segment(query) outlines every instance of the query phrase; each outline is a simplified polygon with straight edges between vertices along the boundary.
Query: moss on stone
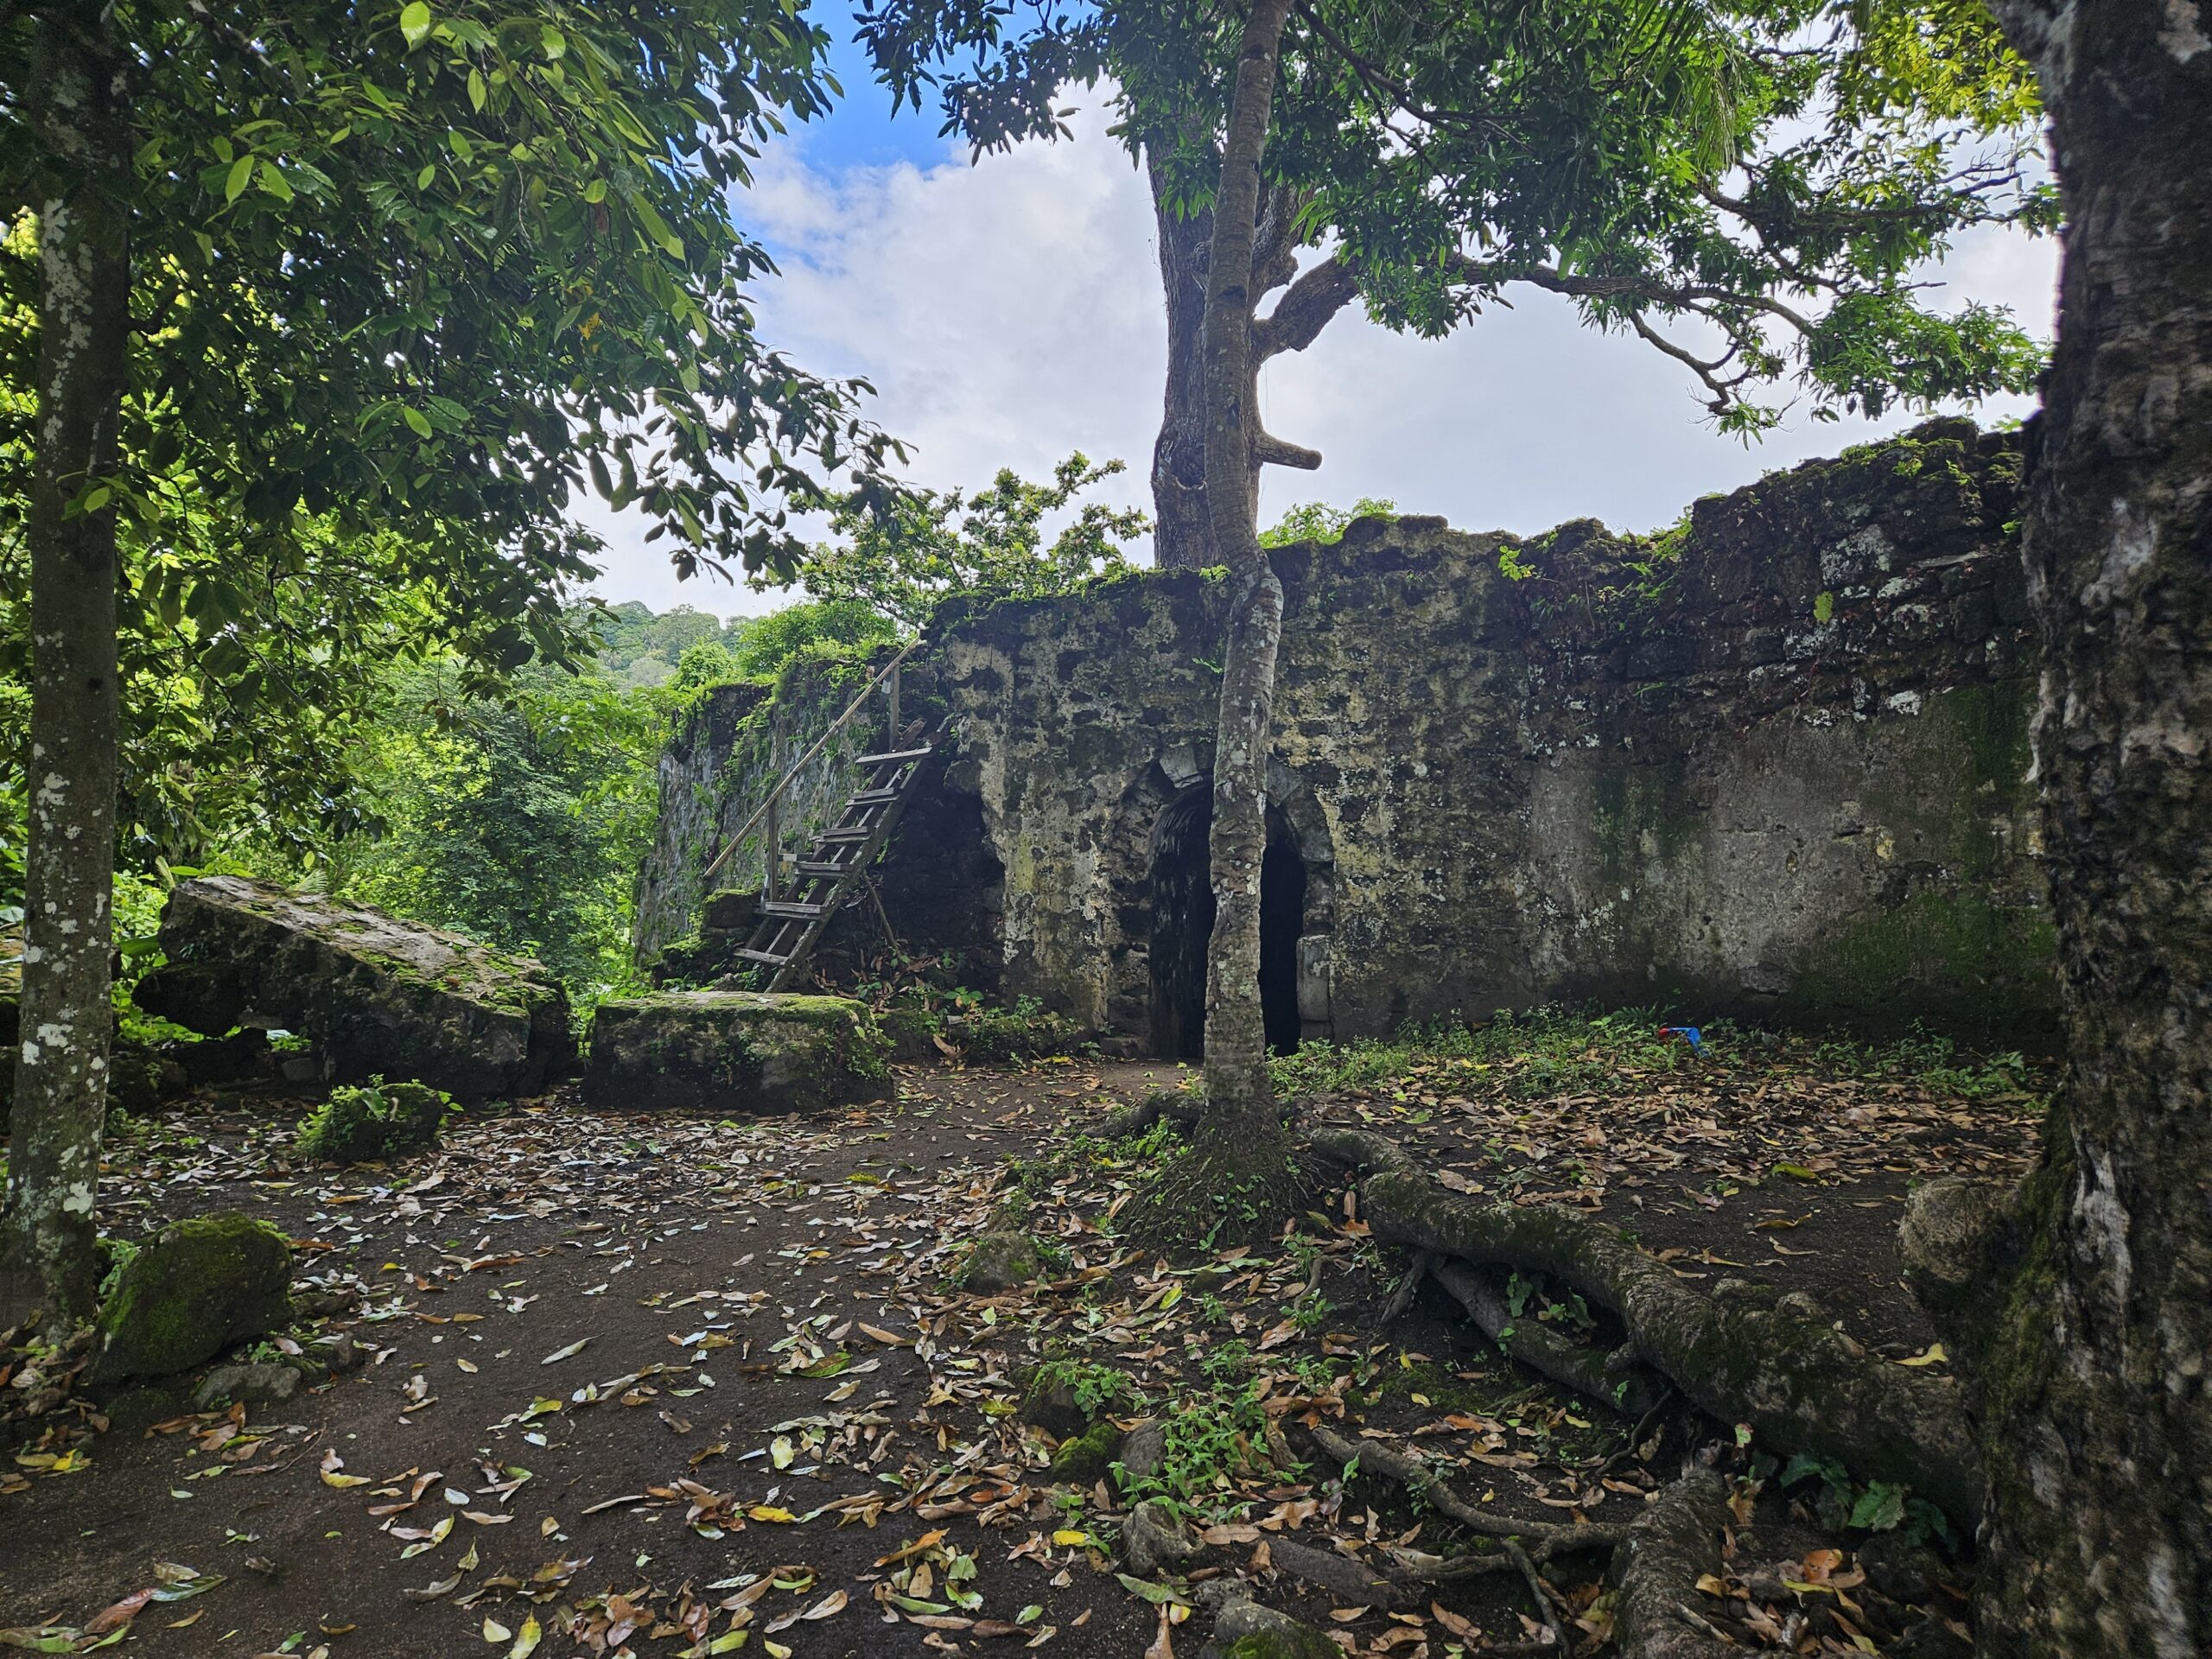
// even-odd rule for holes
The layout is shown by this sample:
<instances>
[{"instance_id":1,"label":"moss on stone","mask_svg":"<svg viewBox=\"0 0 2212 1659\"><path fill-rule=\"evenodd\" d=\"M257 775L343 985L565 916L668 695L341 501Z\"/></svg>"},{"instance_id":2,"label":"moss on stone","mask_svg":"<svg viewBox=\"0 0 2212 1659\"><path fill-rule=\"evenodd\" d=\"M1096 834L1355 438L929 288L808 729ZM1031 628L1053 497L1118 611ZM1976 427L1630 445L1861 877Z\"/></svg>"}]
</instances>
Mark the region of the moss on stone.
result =
<instances>
[{"instance_id":1,"label":"moss on stone","mask_svg":"<svg viewBox=\"0 0 2212 1659\"><path fill-rule=\"evenodd\" d=\"M1035 1242L1024 1234L1006 1230L986 1232L977 1239L961 1270L961 1282L968 1288L988 1294L1039 1279L1045 1265Z\"/></svg>"},{"instance_id":2,"label":"moss on stone","mask_svg":"<svg viewBox=\"0 0 2212 1659\"><path fill-rule=\"evenodd\" d=\"M1224 1659L1342 1659L1343 1650L1312 1628L1301 1626L1294 1630L1255 1631L1240 1637L1224 1651Z\"/></svg>"},{"instance_id":3,"label":"moss on stone","mask_svg":"<svg viewBox=\"0 0 2212 1659\"><path fill-rule=\"evenodd\" d=\"M681 1108L729 1111L810 1110L883 1098L888 1094L890 1044L862 1004L841 997L739 992L671 991L602 1002L595 1016L584 1090L594 1103L618 1108Z\"/></svg>"},{"instance_id":4,"label":"moss on stone","mask_svg":"<svg viewBox=\"0 0 2212 1659\"><path fill-rule=\"evenodd\" d=\"M365 1086L340 1086L298 1125L297 1149L304 1157L347 1164L398 1155L428 1147L437 1141L451 1096L417 1083L385 1084L381 1077L372 1077Z\"/></svg>"},{"instance_id":5,"label":"moss on stone","mask_svg":"<svg viewBox=\"0 0 2212 1659\"><path fill-rule=\"evenodd\" d=\"M1122 1450L1124 1434L1111 1421L1103 1419L1091 1424L1083 1433L1064 1441L1054 1452L1050 1466L1052 1478L1058 1483L1088 1485L1109 1475Z\"/></svg>"},{"instance_id":6,"label":"moss on stone","mask_svg":"<svg viewBox=\"0 0 2212 1659\"><path fill-rule=\"evenodd\" d=\"M133 1376L166 1376L197 1365L238 1340L279 1328L289 1319L290 1247L281 1232L269 1224L234 1212L178 1221L143 1244L124 1263L98 1321L93 1376L102 1384Z\"/></svg>"},{"instance_id":7,"label":"moss on stone","mask_svg":"<svg viewBox=\"0 0 2212 1659\"><path fill-rule=\"evenodd\" d=\"M1820 965L1808 970L1793 988L1789 1001L1807 1014L1862 1014L1932 1019L1996 1029L2009 1025L2024 993L2042 991L2053 970L2056 952L2056 928L2047 910L1996 905L1982 889L1923 890L1893 910L1870 914L1837 932Z\"/></svg>"}]
</instances>

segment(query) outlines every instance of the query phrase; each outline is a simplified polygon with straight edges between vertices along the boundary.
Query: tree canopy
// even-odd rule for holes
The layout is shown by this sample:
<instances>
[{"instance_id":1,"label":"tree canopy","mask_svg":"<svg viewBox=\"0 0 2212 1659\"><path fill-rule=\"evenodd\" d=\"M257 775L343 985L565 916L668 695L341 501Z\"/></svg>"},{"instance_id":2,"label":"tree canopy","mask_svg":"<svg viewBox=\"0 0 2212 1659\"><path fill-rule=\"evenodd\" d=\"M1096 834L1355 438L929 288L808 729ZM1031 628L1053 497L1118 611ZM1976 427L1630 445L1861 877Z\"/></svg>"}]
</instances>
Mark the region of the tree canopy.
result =
<instances>
[{"instance_id":1,"label":"tree canopy","mask_svg":"<svg viewBox=\"0 0 2212 1659\"><path fill-rule=\"evenodd\" d=\"M681 567L786 568L799 550L785 501L816 501L848 463L862 474L845 492L875 501L886 442L858 414L858 385L810 378L758 340L746 289L772 268L725 207L766 135L827 107L821 33L769 3L596 8L554 20L541 6L486 4L292 10L118 7L118 33L135 55L131 335L118 471L80 493L85 507L118 509L124 695L121 828L125 858L191 860L203 851L212 792L233 791L296 845L350 828L345 788L330 766L362 709L363 664L455 652L486 674L575 657L585 643L563 588L588 575L596 543L572 514L582 491L645 514ZM13 463L0 508L0 652L18 669L28 663L26 501L38 341L37 201L47 157L22 119L0 123L0 170L10 224L0 264L0 449ZM21 12L0 35L0 83L20 116L35 19Z\"/></svg>"},{"instance_id":2,"label":"tree canopy","mask_svg":"<svg viewBox=\"0 0 2212 1659\"><path fill-rule=\"evenodd\" d=\"M888 513L880 513L858 492L839 499L832 516L833 537L811 548L798 569L807 591L823 601L855 601L913 630L925 627L944 601L956 596L976 603L1060 593L1093 576L1127 575L1134 569L1121 544L1145 533L1145 515L1088 499L1048 541L1045 521L1070 509L1085 491L1124 469L1119 460L1094 464L1078 451L1057 464L1049 484L1025 480L1010 469L1001 469L989 486L974 493L914 491Z\"/></svg>"},{"instance_id":3,"label":"tree canopy","mask_svg":"<svg viewBox=\"0 0 2212 1659\"><path fill-rule=\"evenodd\" d=\"M1256 357L1305 348L1336 312L1357 299L1379 322L1425 335L1444 334L1526 287L1567 296L1592 326L1635 334L1683 364L1725 430L1755 433L1781 416L1758 388L1783 380L1821 417L2028 389L2043 353L2005 313L1975 301L1948 314L1931 306L1915 272L1967 227L1999 221L2049 229L2056 209L2036 167L2032 79L1978 8L1947 0L1731 0L1712 4L1623 0L1586 4L1343 6L1303 0L1286 29L1263 172L1281 194L1264 211L1252 296L1285 290L1255 335ZM966 0L874 0L861 32L893 94L918 107L933 92L951 131L982 151L1063 132L1067 86L1109 82L1125 143L1143 147L1174 212L1206 212L1213 200L1240 18L1233 10L1135 3L1010 9Z\"/></svg>"}]
</instances>

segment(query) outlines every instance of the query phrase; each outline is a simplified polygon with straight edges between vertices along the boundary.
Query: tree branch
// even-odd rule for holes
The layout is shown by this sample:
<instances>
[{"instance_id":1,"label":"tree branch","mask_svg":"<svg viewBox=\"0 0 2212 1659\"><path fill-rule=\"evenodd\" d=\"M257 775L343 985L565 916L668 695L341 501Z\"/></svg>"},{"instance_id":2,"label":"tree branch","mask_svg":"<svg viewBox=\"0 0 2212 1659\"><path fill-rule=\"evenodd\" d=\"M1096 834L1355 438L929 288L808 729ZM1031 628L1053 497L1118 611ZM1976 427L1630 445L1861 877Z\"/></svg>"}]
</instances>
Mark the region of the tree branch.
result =
<instances>
[{"instance_id":1,"label":"tree branch","mask_svg":"<svg viewBox=\"0 0 2212 1659\"><path fill-rule=\"evenodd\" d=\"M1255 430L1251 452L1255 465L1278 465L1299 470L1317 470L1323 462L1320 452L1288 442L1262 430Z\"/></svg>"},{"instance_id":2,"label":"tree branch","mask_svg":"<svg viewBox=\"0 0 2212 1659\"><path fill-rule=\"evenodd\" d=\"M1281 353L1302 351L1310 346L1337 313L1358 296L1357 283L1351 269L1339 259L1332 257L1299 276L1266 317L1255 321L1254 351L1255 360L1262 362Z\"/></svg>"}]
</instances>

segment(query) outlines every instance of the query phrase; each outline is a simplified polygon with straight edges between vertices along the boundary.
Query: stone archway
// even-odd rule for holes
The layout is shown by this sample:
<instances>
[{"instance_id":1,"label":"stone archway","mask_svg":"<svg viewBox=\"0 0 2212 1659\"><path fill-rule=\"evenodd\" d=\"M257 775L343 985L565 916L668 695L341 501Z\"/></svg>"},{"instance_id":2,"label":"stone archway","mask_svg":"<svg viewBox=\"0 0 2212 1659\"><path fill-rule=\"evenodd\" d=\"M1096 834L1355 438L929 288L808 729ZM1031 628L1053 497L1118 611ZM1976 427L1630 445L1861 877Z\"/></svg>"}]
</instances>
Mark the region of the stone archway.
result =
<instances>
[{"instance_id":1,"label":"stone archway","mask_svg":"<svg viewBox=\"0 0 2212 1659\"><path fill-rule=\"evenodd\" d=\"M1206 944L1215 914L1206 849L1211 815L1210 746L1188 745L1163 753L1129 793L1128 812L1147 824L1140 876L1118 909L1125 938L1121 952L1127 968L1141 968L1143 982L1128 985L1122 1003L1143 1007L1149 1049L1162 1058L1194 1059L1202 1054ZM1334 1034L1330 988L1335 862L1326 819L1309 788L1282 762L1270 761L1268 850L1262 869L1261 995L1268 1042L1277 1052L1289 1052L1301 1040L1325 1039Z\"/></svg>"}]
</instances>

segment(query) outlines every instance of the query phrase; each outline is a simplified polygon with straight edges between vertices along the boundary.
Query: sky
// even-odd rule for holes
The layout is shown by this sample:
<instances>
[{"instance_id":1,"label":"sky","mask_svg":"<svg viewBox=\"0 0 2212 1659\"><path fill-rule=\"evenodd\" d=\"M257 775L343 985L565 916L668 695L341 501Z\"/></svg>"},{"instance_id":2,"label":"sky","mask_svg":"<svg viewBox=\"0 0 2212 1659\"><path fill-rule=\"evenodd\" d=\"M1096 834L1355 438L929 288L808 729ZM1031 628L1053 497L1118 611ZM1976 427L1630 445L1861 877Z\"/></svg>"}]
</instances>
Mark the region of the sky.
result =
<instances>
[{"instance_id":1,"label":"sky","mask_svg":"<svg viewBox=\"0 0 2212 1659\"><path fill-rule=\"evenodd\" d=\"M935 489L984 484L1002 467L1037 479L1071 451L1128 463L1101 497L1143 507L1166 345L1150 203L1141 175L1105 128L1103 96L1071 91L1075 137L969 162L965 147L938 137L936 108L893 116L856 47L841 42L832 64L848 95L834 113L768 148L752 191L732 198L733 214L774 253L781 270L755 294L762 336L817 374L864 376L876 387L872 418L910 445L909 479ZM1687 372L1637 340L1584 329L1566 301L1529 293L1440 342L1396 336L1348 309L1305 353L1276 358L1263 372L1261 401L1267 429L1323 453L1318 473L1268 472L1263 482L1262 523L1298 502L1389 499L1403 512L1442 515L1458 528L1535 533L1569 518L1596 518L1623 531L1669 524L1693 499L1916 423L1920 415L1818 423L1800 411L1751 447L1711 430ZM722 615L758 613L790 601L704 575L679 583L662 548L642 543L643 523L589 501L578 512L608 543L596 594L663 610L680 602ZM1943 307L1974 299L2005 305L2044 338L2051 332L2056 245L1991 229L1965 237L1932 277ZM2029 399L1997 398L1975 411L1985 423L2028 413Z\"/></svg>"}]
</instances>

